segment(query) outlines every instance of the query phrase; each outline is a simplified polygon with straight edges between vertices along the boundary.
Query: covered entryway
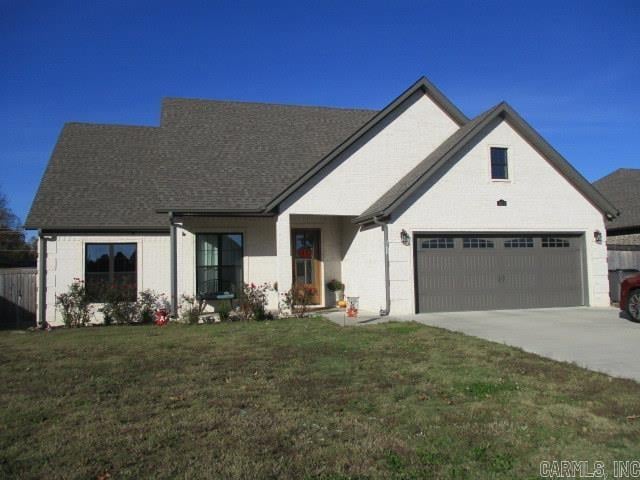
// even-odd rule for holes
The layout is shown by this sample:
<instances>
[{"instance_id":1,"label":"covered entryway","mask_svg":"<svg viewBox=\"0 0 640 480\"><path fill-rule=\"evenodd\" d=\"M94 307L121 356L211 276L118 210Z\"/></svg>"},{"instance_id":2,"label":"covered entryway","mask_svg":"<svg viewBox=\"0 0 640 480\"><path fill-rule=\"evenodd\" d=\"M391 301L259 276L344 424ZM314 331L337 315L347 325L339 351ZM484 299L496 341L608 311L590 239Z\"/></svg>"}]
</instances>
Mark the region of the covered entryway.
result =
<instances>
[{"instance_id":1,"label":"covered entryway","mask_svg":"<svg viewBox=\"0 0 640 480\"><path fill-rule=\"evenodd\" d=\"M585 305L583 252L583 236L550 234L546 235L501 234L497 235L416 235L415 240L415 267L416 309L417 313L454 311L573 306Z\"/></svg>"}]
</instances>

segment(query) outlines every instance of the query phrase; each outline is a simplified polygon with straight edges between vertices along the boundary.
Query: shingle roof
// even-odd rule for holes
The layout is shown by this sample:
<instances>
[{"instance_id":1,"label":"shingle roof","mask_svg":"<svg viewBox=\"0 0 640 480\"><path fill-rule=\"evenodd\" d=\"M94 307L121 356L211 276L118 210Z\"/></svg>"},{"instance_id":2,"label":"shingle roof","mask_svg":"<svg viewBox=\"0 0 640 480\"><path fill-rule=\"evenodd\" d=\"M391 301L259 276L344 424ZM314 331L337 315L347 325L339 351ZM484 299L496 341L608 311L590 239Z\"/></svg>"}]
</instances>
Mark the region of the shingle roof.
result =
<instances>
[{"instance_id":1,"label":"shingle roof","mask_svg":"<svg viewBox=\"0 0 640 480\"><path fill-rule=\"evenodd\" d=\"M505 102L502 102L491 109L481 114L463 126L454 133L420 163L379 198L358 217L353 221L357 223L367 222L378 216L387 216L404 201L418 188L438 172L459 152L481 134L486 127L490 126L492 122L498 119L505 119L535 148L539 151L588 199L607 216L616 216L618 212L615 206L597 190L565 159L552 147Z\"/></svg>"},{"instance_id":2,"label":"shingle roof","mask_svg":"<svg viewBox=\"0 0 640 480\"><path fill-rule=\"evenodd\" d=\"M169 99L164 101L162 127L166 132L159 161L166 170L166 193L159 203L158 208L170 210L263 210L268 202L326 155L332 149L376 113L371 110L362 110L247 103Z\"/></svg>"},{"instance_id":3,"label":"shingle roof","mask_svg":"<svg viewBox=\"0 0 640 480\"><path fill-rule=\"evenodd\" d=\"M154 173L154 165L160 129L151 127L69 123L63 127L26 221L26 228L41 228L56 227L67 228L136 226L143 229L160 225L160 220L154 210L153 204L158 194Z\"/></svg>"},{"instance_id":4,"label":"shingle roof","mask_svg":"<svg viewBox=\"0 0 640 480\"><path fill-rule=\"evenodd\" d=\"M167 216L156 210L179 208L240 211L262 209L265 204L372 116L376 111L364 110L183 99L164 100L161 127L139 127L69 123L63 128L26 221L26 228L58 229L95 228L168 228Z\"/></svg>"},{"instance_id":5,"label":"shingle roof","mask_svg":"<svg viewBox=\"0 0 640 480\"><path fill-rule=\"evenodd\" d=\"M619 208L620 212L619 217L607 222L607 230L612 231L619 229L640 228L640 169L633 169L621 168L594 182L593 184L601 193L612 201Z\"/></svg>"},{"instance_id":6,"label":"shingle roof","mask_svg":"<svg viewBox=\"0 0 640 480\"><path fill-rule=\"evenodd\" d=\"M167 229L167 211L213 212L265 214L308 180L320 169L374 127L412 95L428 94L461 128L372 205L355 221L366 221L377 215L386 215L432 175L497 116L506 118L603 212L616 216L615 208L504 102L470 121L439 90L423 77L381 111L173 98L163 100L160 127L144 127L69 123L63 128L26 221L26 227L49 230L76 229Z\"/></svg>"}]
</instances>

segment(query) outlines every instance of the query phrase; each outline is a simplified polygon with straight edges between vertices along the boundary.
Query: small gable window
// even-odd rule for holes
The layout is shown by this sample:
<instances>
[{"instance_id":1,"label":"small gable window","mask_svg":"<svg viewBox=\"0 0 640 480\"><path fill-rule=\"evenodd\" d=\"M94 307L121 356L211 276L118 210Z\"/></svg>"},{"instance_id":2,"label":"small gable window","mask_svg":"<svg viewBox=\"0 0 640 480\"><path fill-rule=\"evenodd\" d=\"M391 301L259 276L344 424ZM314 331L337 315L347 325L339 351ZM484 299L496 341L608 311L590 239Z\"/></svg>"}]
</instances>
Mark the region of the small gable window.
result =
<instances>
[{"instance_id":1,"label":"small gable window","mask_svg":"<svg viewBox=\"0 0 640 480\"><path fill-rule=\"evenodd\" d=\"M491 147L490 151L491 157L491 178L495 180L504 180L508 179L508 161L507 148L495 147Z\"/></svg>"}]
</instances>

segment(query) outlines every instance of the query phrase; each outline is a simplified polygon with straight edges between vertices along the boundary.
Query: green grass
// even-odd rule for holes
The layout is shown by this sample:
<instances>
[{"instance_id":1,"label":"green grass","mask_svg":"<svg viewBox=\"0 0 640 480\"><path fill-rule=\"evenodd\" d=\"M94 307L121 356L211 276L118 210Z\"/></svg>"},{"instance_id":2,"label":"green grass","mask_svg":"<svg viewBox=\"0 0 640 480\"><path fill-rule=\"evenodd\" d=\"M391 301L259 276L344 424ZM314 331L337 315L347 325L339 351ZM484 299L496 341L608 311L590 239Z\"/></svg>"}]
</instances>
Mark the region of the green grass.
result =
<instances>
[{"instance_id":1,"label":"green grass","mask_svg":"<svg viewBox=\"0 0 640 480\"><path fill-rule=\"evenodd\" d=\"M627 418L640 414L640 385L527 354L519 350L438 329L406 323L343 329L320 319L196 326L90 328L27 333L0 332L0 478L96 478L109 474L111 478L281 478L334 479L359 478L537 478L540 460L590 460L637 459L640 442L640 421Z\"/></svg>"}]
</instances>

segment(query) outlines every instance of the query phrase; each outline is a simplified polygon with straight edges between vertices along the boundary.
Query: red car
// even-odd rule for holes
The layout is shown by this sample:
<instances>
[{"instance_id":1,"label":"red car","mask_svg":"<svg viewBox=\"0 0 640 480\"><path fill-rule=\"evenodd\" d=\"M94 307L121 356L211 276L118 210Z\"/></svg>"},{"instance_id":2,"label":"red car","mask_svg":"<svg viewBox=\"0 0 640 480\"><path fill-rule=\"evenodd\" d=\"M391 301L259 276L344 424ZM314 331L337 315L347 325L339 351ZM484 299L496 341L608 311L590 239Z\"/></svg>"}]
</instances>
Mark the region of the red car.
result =
<instances>
[{"instance_id":1,"label":"red car","mask_svg":"<svg viewBox=\"0 0 640 480\"><path fill-rule=\"evenodd\" d=\"M635 321L640 321L640 275L636 275L627 278L621 283L620 290L620 309L628 313L629 316Z\"/></svg>"}]
</instances>

